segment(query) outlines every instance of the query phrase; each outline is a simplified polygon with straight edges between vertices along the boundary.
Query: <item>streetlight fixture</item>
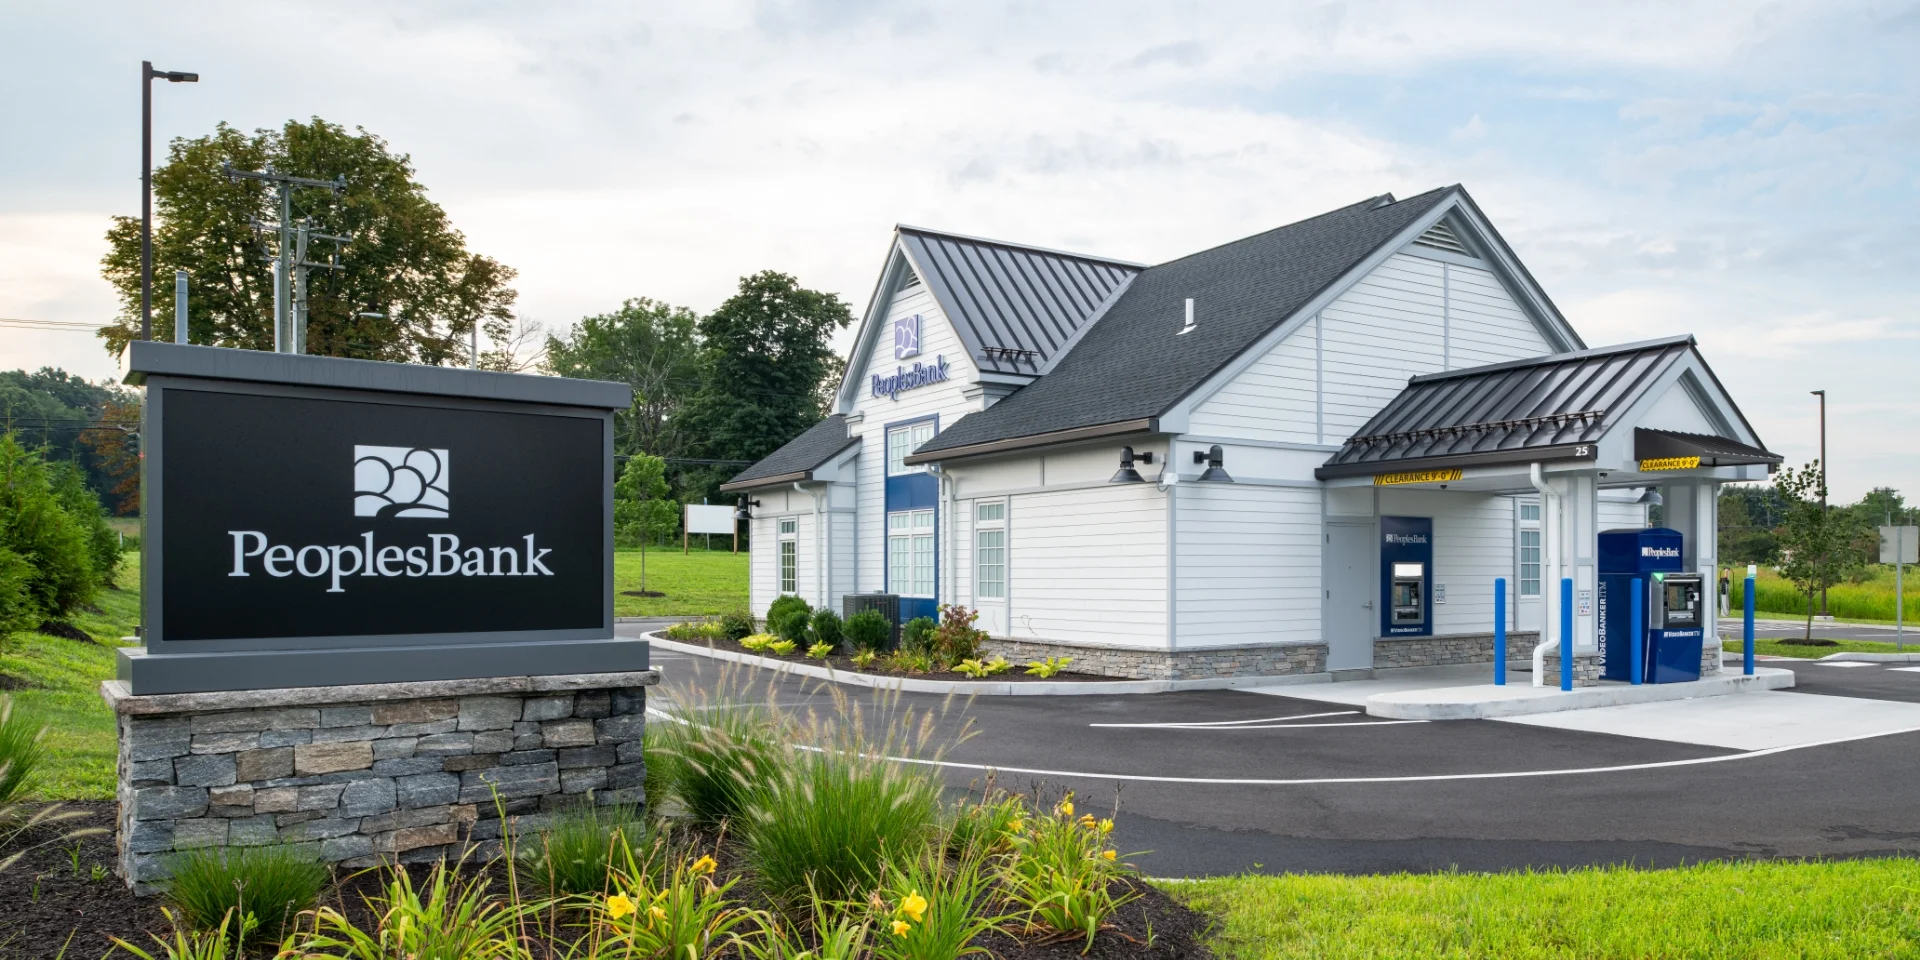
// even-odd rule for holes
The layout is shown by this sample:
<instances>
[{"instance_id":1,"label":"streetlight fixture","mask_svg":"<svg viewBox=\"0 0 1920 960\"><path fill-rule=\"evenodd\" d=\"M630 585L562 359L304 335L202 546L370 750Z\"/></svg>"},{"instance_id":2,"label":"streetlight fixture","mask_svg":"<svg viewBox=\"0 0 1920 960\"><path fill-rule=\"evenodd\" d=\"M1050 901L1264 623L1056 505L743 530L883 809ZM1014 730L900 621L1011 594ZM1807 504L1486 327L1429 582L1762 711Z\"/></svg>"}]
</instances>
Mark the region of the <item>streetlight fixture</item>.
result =
<instances>
[{"instance_id":1,"label":"streetlight fixture","mask_svg":"<svg viewBox=\"0 0 1920 960\"><path fill-rule=\"evenodd\" d=\"M1809 394L1819 396L1819 452L1820 474L1820 496L1823 515L1826 513L1828 500L1828 469L1826 447L1826 390L1811 390ZM1829 616L1828 607L1828 589L1823 586L1821 593L1821 605L1820 616L1825 617Z\"/></svg>"},{"instance_id":2,"label":"streetlight fixture","mask_svg":"<svg viewBox=\"0 0 1920 960\"><path fill-rule=\"evenodd\" d=\"M141 340L151 340L151 275L152 271L151 234L151 82L156 79L163 79L171 83L198 82L198 73L178 71L156 71L148 60L142 62L142 192L141 245Z\"/></svg>"}]
</instances>

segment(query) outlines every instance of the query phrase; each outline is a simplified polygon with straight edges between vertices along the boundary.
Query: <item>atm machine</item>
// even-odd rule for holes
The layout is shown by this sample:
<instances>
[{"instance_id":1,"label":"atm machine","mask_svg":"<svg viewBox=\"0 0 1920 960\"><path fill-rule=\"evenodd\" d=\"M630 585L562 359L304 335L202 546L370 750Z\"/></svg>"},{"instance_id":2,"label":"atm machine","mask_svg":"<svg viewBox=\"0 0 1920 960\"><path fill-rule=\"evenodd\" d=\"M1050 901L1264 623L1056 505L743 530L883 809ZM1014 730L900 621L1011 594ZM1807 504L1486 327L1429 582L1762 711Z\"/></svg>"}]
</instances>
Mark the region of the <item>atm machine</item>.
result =
<instances>
[{"instance_id":1,"label":"atm machine","mask_svg":"<svg viewBox=\"0 0 1920 960\"><path fill-rule=\"evenodd\" d=\"M1607 680L1630 681L1631 675L1633 580L1640 579L1643 641L1642 675L1645 683L1698 681L1705 633L1712 622L1713 613L1702 576L1683 571L1684 537L1680 532L1665 528L1607 530L1599 534L1599 640L1605 656L1603 675Z\"/></svg>"},{"instance_id":2,"label":"atm machine","mask_svg":"<svg viewBox=\"0 0 1920 960\"><path fill-rule=\"evenodd\" d=\"M1379 521L1382 534L1380 550L1382 603L1380 637L1429 636L1433 634L1431 585L1433 562L1433 526L1431 518L1382 516Z\"/></svg>"}]
</instances>

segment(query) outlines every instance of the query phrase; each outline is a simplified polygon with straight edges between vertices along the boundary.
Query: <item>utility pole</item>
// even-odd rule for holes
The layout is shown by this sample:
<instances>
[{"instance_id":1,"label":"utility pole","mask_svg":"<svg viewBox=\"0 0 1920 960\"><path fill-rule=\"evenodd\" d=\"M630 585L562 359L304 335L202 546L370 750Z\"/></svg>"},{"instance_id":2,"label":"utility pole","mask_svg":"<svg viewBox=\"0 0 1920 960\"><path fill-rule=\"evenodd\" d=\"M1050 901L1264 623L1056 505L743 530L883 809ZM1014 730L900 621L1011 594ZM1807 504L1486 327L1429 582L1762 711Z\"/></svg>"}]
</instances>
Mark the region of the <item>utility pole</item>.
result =
<instances>
[{"instance_id":1,"label":"utility pole","mask_svg":"<svg viewBox=\"0 0 1920 960\"><path fill-rule=\"evenodd\" d=\"M1823 522L1830 518L1825 517L1828 507L1828 468L1826 446L1826 390L1820 389L1809 392L1819 397L1819 437L1820 493ZM1820 617L1830 617L1828 610L1828 588L1823 586L1821 592Z\"/></svg>"},{"instance_id":2,"label":"utility pole","mask_svg":"<svg viewBox=\"0 0 1920 960\"><path fill-rule=\"evenodd\" d=\"M151 269L152 254L151 231L151 139L152 113L151 82L155 79L164 79L173 83L198 81L198 73L175 71L155 71L149 61L142 61L142 144L141 289L141 340L151 340Z\"/></svg>"},{"instance_id":3,"label":"utility pole","mask_svg":"<svg viewBox=\"0 0 1920 960\"><path fill-rule=\"evenodd\" d=\"M351 238L312 233L310 219L304 219L296 226L293 221L291 196L293 190L303 188L326 189L337 196L345 190L344 175L326 181L278 173L270 165L261 172L234 169L230 163L223 163L222 170L230 180L251 179L274 184L279 199L278 248L274 257L274 351L278 353L304 353L306 345L306 275L311 268L338 269L337 263L318 264L307 261L307 246L310 239L325 239L343 243ZM256 228L265 226L255 221Z\"/></svg>"}]
</instances>

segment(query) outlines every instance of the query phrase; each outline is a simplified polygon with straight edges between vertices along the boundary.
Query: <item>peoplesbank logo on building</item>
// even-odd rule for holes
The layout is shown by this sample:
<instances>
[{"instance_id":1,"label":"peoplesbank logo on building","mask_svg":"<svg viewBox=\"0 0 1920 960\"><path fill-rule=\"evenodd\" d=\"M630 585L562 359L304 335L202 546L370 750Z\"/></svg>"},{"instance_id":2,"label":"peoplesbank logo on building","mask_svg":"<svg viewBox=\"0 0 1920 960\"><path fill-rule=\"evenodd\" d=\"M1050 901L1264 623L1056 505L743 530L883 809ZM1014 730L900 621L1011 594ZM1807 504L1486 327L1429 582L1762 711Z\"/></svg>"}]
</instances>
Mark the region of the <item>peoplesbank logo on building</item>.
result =
<instances>
[{"instance_id":1,"label":"peoplesbank logo on building","mask_svg":"<svg viewBox=\"0 0 1920 960\"><path fill-rule=\"evenodd\" d=\"M360 544L295 546L273 543L263 531L229 530L233 550L230 577L250 577L255 567L274 579L296 576L329 580L328 593L345 593L342 579L357 576L389 577L554 576L543 560L552 549L536 547L535 534L524 535L522 545L462 548L458 536L445 533L427 534L427 543L405 546L377 545L373 531L362 532ZM354 517L449 519L449 451L436 448L355 445L353 469Z\"/></svg>"}]
</instances>

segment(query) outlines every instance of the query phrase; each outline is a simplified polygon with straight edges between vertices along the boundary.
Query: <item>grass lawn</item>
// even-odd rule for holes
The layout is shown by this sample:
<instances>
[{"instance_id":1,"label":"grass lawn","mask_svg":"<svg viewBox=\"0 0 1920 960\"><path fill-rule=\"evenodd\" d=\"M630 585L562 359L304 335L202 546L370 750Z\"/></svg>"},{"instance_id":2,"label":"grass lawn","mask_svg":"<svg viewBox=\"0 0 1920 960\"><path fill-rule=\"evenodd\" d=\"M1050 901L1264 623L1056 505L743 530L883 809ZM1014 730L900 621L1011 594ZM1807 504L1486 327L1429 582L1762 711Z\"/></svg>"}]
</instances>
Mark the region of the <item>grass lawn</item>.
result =
<instances>
[{"instance_id":1,"label":"grass lawn","mask_svg":"<svg viewBox=\"0 0 1920 960\"><path fill-rule=\"evenodd\" d=\"M117 581L122 589L100 591L95 601L102 614L81 613L73 622L96 639L95 645L33 633L16 633L0 644L0 673L30 685L10 692L15 711L25 711L48 725L48 749L38 792L48 799L111 800L115 794L116 733L114 717L99 695L99 683L115 676L115 653L120 638L131 634L139 616L139 554L128 551Z\"/></svg>"},{"instance_id":2,"label":"grass lawn","mask_svg":"<svg viewBox=\"0 0 1920 960\"><path fill-rule=\"evenodd\" d=\"M1756 638L1755 651L1756 655L1769 655L1808 659L1816 659L1840 652L1887 653L1897 653L1895 644L1871 641L1849 640L1835 640L1835 646L1811 646L1791 645L1764 638ZM1722 640L1722 652L1736 654L1744 653L1744 642L1739 636ZM1900 652L1920 653L1920 630L1909 632L1909 639Z\"/></svg>"},{"instance_id":3,"label":"grass lawn","mask_svg":"<svg viewBox=\"0 0 1920 960\"><path fill-rule=\"evenodd\" d=\"M645 557L647 590L666 594L662 597L628 596L626 592L641 590L641 553L636 549L621 549L615 553L615 616L650 616L717 615L747 606L748 553L694 550L684 556L677 548L648 548Z\"/></svg>"},{"instance_id":4,"label":"grass lawn","mask_svg":"<svg viewBox=\"0 0 1920 960\"><path fill-rule=\"evenodd\" d=\"M1814 863L1764 862L1702 865L1671 870L1593 869L1546 873L1241 877L1168 885L1168 892L1223 920L1213 947L1228 960L1285 960L1289 958L1682 958L1871 958L1920 956L1920 861L1905 858Z\"/></svg>"}]
</instances>

